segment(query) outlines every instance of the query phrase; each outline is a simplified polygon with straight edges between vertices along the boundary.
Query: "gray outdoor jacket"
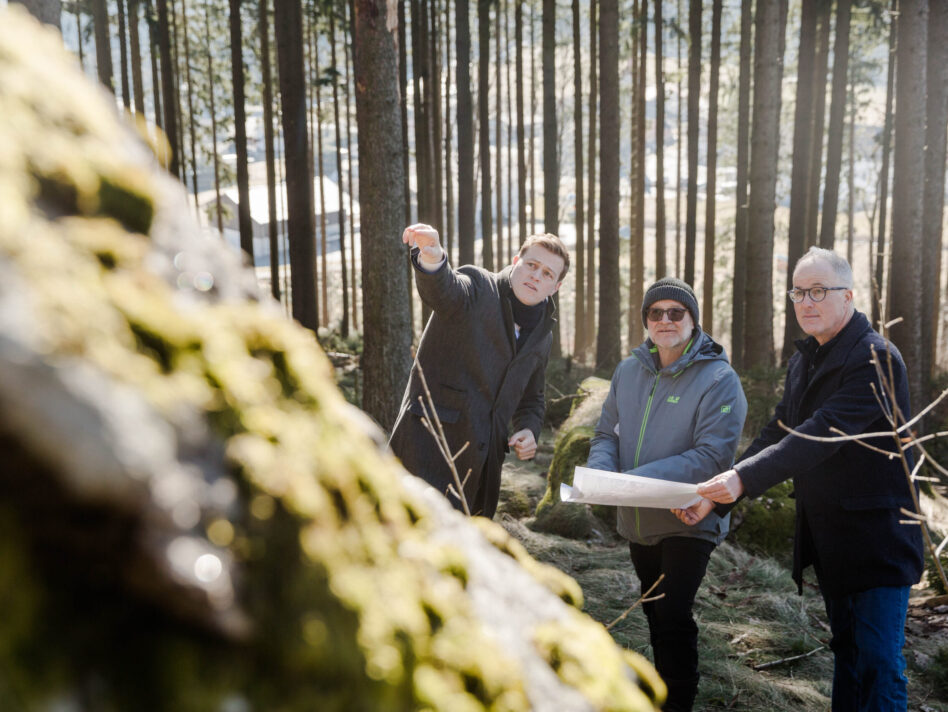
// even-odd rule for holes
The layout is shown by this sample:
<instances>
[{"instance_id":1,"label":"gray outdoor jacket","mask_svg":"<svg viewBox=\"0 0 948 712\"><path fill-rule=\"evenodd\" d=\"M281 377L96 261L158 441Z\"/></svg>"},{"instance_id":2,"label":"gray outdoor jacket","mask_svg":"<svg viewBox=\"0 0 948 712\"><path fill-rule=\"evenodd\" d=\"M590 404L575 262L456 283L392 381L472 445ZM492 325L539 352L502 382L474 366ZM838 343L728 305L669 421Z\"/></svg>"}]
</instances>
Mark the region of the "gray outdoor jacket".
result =
<instances>
[{"instance_id":1,"label":"gray outdoor jacket","mask_svg":"<svg viewBox=\"0 0 948 712\"><path fill-rule=\"evenodd\" d=\"M627 473L671 481L700 483L731 467L745 420L747 405L738 376L729 363L722 347L697 327L685 353L670 366L660 369L656 364L657 347L648 339L617 367L591 445L587 467ZM620 507L618 511L618 532L634 543L654 544L669 536L691 536L719 543L728 533L729 515L722 518L713 512L695 526L684 525L668 509Z\"/></svg>"}]
</instances>

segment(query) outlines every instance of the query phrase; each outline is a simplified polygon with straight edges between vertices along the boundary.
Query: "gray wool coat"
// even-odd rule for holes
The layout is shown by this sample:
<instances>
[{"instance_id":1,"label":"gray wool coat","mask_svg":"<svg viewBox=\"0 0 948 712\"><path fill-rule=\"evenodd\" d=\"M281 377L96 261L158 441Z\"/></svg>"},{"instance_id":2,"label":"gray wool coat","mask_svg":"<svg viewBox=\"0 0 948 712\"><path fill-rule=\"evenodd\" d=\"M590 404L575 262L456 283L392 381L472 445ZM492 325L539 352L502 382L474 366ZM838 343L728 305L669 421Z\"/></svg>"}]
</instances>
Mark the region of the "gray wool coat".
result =
<instances>
[{"instance_id":1,"label":"gray wool coat","mask_svg":"<svg viewBox=\"0 0 948 712\"><path fill-rule=\"evenodd\" d=\"M423 411L418 397L425 395L418 370L421 366L452 454L468 444L455 462L461 479L470 471L464 490L471 514L493 517L499 496L501 469L507 450L508 433L529 428L538 439L543 417L545 371L552 343L554 304L548 299L544 317L518 352L510 299L514 299L509 279L510 267L496 274L471 265L454 270L446 263L433 274L419 269L414 254L415 278L421 299L433 310L421 339L389 445L408 470L444 493L456 508L461 509L460 499L447 491L454 479L432 436L422 424Z\"/></svg>"}]
</instances>

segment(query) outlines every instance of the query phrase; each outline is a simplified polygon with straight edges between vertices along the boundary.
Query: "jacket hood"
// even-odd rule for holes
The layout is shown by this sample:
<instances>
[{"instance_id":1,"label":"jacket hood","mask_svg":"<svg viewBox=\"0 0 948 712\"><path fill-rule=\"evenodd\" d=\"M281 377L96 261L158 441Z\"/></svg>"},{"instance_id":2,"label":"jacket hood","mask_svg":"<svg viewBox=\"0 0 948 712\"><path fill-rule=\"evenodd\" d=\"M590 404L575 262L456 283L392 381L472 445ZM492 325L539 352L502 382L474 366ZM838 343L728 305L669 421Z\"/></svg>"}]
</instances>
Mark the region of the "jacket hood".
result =
<instances>
[{"instance_id":1,"label":"jacket hood","mask_svg":"<svg viewBox=\"0 0 948 712\"><path fill-rule=\"evenodd\" d=\"M673 374L681 371L700 361L719 360L729 364L729 360L723 347L698 327L695 327L690 341L685 351L679 359L669 366L662 369L656 367L653 354L657 353L657 348L649 337L631 353L643 366L652 373L656 373L660 370L666 373Z\"/></svg>"}]
</instances>

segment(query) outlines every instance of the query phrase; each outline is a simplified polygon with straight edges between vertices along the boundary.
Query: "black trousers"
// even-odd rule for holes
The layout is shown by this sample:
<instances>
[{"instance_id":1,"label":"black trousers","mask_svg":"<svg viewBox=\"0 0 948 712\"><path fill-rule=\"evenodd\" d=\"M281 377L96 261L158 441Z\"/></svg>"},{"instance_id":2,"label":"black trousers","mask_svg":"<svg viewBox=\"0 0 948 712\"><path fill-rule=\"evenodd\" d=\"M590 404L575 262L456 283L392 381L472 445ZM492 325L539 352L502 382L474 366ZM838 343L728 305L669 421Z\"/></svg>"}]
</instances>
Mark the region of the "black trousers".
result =
<instances>
[{"instance_id":1,"label":"black trousers","mask_svg":"<svg viewBox=\"0 0 948 712\"><path fill-rule=\"evenodd\" d=\"M647 591L664 572L665 577L649 597L665 594L659 600L642 605L648 623L655 666L668 687L668 696L663 710L691 710L698 686L698 629L692 614L695 596L705 573L714 544L705 540L688 537L669 537L654 545L630 544L630 553L633 565L641 583L642 592Z\"/></svg>"}]
</instances>

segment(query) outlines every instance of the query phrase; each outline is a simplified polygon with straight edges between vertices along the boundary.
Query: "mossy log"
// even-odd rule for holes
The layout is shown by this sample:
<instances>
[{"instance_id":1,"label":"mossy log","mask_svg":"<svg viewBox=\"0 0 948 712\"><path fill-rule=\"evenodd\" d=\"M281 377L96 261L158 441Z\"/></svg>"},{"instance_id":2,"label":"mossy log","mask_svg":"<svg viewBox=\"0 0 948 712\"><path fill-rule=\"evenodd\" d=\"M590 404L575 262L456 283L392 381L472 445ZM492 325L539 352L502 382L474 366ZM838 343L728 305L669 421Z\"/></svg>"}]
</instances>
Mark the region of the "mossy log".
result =
<instances>
[{"instance_id":1,"label":"mossy log","mask_svg":"<svg viewBox=\"0 0 948 712\"><path fill-rule=\"evenodd\" d=\"M589 507L585 505L565 504L561 501L559 493L561 484L571 484L575 466L584 464L588 457L591 439L610 385L609 381L596 377L591 377L584 380L577 389L580 396L574 400L572 412L557 432L554 447L554 455L548 472L547 489L537 507L532 528L573 538L586 538L593 534L601 520L615 521L614 507Z\"/></svg>"},{"instance_id":2,"label":"mossy log","mask_svg":"<svg viewBox=\"0 0 948 712\"><path fill-rule=\"evenodd\" d=\"M312 334L288 321L276 305L258 294L252 273L220 241L200 236L180 185L161 171L141 138L118 118L113 97L85 79L57 36L12 7L0 15L0 420L0 701L3 710L318 710L329 712L436 710L653 710L665 692L644 659L617 647L602 626L580 613L581 593L573 580L532 560L503 530L486 520L477 526L454 512L436 492L402 471L369 418L344 402Z\"/></svg>"}]
</instances>

